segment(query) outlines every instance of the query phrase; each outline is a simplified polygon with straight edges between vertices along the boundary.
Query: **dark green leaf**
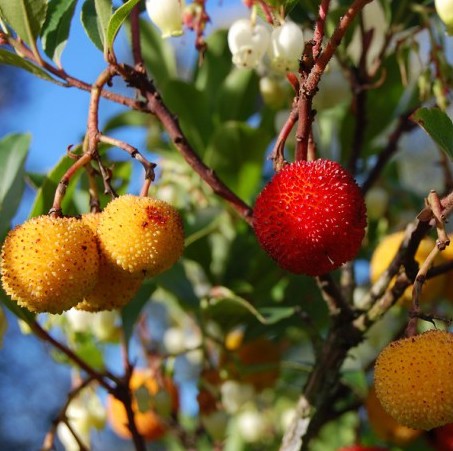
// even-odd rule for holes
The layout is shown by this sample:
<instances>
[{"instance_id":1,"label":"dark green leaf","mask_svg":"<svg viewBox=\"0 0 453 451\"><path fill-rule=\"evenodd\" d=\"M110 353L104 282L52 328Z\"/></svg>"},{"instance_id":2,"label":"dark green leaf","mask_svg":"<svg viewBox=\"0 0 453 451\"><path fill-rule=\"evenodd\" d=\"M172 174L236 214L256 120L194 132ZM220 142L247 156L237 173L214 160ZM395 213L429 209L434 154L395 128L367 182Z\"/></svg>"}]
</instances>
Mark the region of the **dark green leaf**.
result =
<instances>
[{"instance_id":1,"label":"dark green leaf","mask_svg":"<svg viewBox=\"0 0 453 451\"><path fill-rule=\"evenodd\" d=\"M253 128L244 123L231 121L220 125L215 131L208 146L205 157L206 163L215 170L223 181L234 191L241 197L247 200L251 200L252 196L257 192L258 186L261 179L262 167L265 160L265 151L271 139L270 132L257 128Z\"/></svg>"},{"instance_id":2,"label":"dark green leaf","mask_svg":"<svg viewBox=\"0 0 453 451\"><path fill-rule=\"evenodd\" d=\"M107 44L107 31L109 23L112 16L112 0L94 0L98 24L99 33L103 46L104 52Z\"/></svg>"},{"instance_id":3,"label":"dark green leaf","mask_svg":"<svg viewBox=\"0 0 453 451\"><path fill-rule=\"evenodd\" d=\"M112 48L116 36L120 28L132 9L138 2L140 0L129 0L118 8L110 19L108 25L106 35L107 37L106 42L106 46L110 49Z\"/></svg>"},{"instance_id":4,"label":"dark green leaf","mask_svg":"<svg viewBox=\"0 0 453 451\"><path fill-rule=\"evenodd\" d=\"M74 12L77 0L54 0L48 3L47 17L42 30L42 43L44 50L48 56L60 66L60 58L68 40L71 22Z\"/></svg>"},{"instance_id":5,"label":"dark green leaf","mask_svg":"<svg viewBox=\"0 0 453 451\"><path fill-rule=\"evenodd\" d=\"M156 285L153 281L147 280L142 285L132 301L124 307L121 311L122 323L125 341L127 343L128 343L132 335L135 324L144 306L149 300L151 295L156 289Z\"/></svg>"},{"instance_id":6,"label":"dark green leaf","mask_svg":"<svg viewBox=\"0 0 453 451\"><path fill-rule=\"evenodd\" d=\"M25 175L24 166L30 143L30 135L18 134L11 134L0 140L0 239L6 233L20 203L25 185Z\"/></svg>"},{"instance_id":7,"label":"dark green leaf","mask_svg":"<svg viewBox=\"0 0 453 451\"><path fill-rule=\"evenodd\" d=\"M212 94L205 91L198 90L193 84L180 80L171 80L166 84L164 92L164 101L172 112L177 115L182 129L191 144L198 152L203 153L213 129L213 123L212 116L209 111L208 99ZM193 99L197 99L195 103Z\"/></svg>"},{"instance_id":8,"label":"dark green leaf","mask_svg":"<svg viewBox=\"0 0 453 451\"><path fill-rule=\"evenodd\" d=\"M66 86L48 74L45 70L40 67L35 65L29 61L9 51L0 48L0 63L18 67L27 71L47 81L50 81L61 86Z\"/></svg>"},{"instance_id":9,"label":"dark green leaf","mask_svg":"<svg viewBox=\"0 0 453 451\"><path fill-rule=\"evenodd\" d=\"M176 61L173 48L167 41L162 39L158 30L148 21L140 21L140 32L142 53L148 71L155 82L158 88L162 91L166 85L167 81L177 76Z\"/></svg>"},{"instance_id":10,"label":"dark green leaf","mask_svg":"<svg viewBox=\"0 0 453 451\"><path fill-rule=\"evenodd\" d=\"M169 270L154 278L153 281L160 287L164 289L176 297L176 298L180 304L187 309L193 310L198 308L199 304L199 300L194 291L192 284L188 278L184 267L180 261Z\"/></svg>"},{"instance_id":11,"label":"dark green leaf","mask_svg":"<svg viewBox=\"0 0 453 451\"><path fill-rule=\"evenodd\" d=\"M52 206L55 194L58 184L65 173L72 165L74 162L71 158L64 156L48 174L38 191L33 204L29 217L33 217L45 214L49 211ZM75 208L73 206L72 195L76 187L76 182L82 171L78 171L71 179L62 203L62 209L65 214L74 213Z\"/></svg>"},{"instance_id":12,"label":"dark green leaf","mask_svg":"<svg viewBox=\"0 0 453 451\"><path fill-rule=\"evenodd\" d=\"M46 16L47 4L47 0L0 0L0 12L6 21L23 41L37 54L36 45L36 40L44 23Z\"/></svg>"},{"instance_id":13,"label":"dark green leaf","mask_svg":"<svg viewBox=\"0 0 453 451\"><path fill-rule=\"evenodd\" d=\"M453 124L449 116L444 112L438 108L432 107L434 108L420 108L411 115L411 119L423 128L426 132L444 152L448 155L450 159L453 159Z\"/></svg>"},{"instance_id":14,"label":"dark green leaf","mask_svg":"<svg viewBox=\"0 0 453 451\"><path fill-rule=\"evenodd\" d=\"M94 0L86 0L82 7L81 14L81 21L86 33L89 38L99 50L104 51L102 36L98 19L95 5Z\"/></svg>"},{"instance_id":15,"label":"dark green leaf","mask_svg":"<svg viewBox=\"0 0 453 451\"><path fill-rule=\"evenodd\" d=\"M246 120L256 111L257 101L259 93L258 78L257 74L253 70L234 69L226 78L220 87L218 98L218 107L217 112L221 121L234 120Z\"/></svg>"}]
</instances>

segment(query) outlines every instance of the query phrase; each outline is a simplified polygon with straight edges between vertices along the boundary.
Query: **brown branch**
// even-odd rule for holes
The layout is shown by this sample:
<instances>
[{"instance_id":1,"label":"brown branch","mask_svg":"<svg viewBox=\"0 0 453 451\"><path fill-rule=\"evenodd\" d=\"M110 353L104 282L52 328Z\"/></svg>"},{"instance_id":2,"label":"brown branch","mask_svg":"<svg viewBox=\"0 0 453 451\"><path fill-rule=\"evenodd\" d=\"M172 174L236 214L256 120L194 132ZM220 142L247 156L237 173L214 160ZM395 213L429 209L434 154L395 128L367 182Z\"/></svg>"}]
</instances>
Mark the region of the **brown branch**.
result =
<instances>
[{"instance_id":1,"label":"brown branch","mask_svg":"<svg viewBox=\"0 0 453 451\"><path fill-rule=\"evenodd\" d=\"M155 177L154 169L156 166L156 164L150 162L134 147L122 141L115 138L109 137L105 135L99 134L98 137L99 141L118 147L130 154L131 157L135 159L141 163L145 171L145 178L143 186L141 192L140 196L147 196L151 182L154 181Z\"/></svg>"},{"instance_id":2,"label":"brown branch","mask_svg":"<svg viewBox=\"0 0 453 451\"><path fill-rule=\"evenodd\" d=\"M313 38L314 43L313 52L313 57L316 59L319 55L321 51L323 38L324 38L324 32L325 24L330 6L331 0L322 0L319 7L318 17L316 21L314 33Z\"/></svg>"},{"instance_id":3,"label":"brown branch","mask_svg":"<svg viewBox=\"0 0 453 451\"><path fill-rule=\"evenodd\" d=\"M279 134L273 149L270 154L269 159L273 161L273 166L275 171L277 172L282 169L287 162L284 155L284 149L286 141L290 133L297 121L298 117L298 112L297 108L293 108L290 113L288 117Z\"/></svg>"},{"instance_id":4,"label":"brown branch","mask_svg":"<svg viewBox=\"0 0 453 451\"><path fill-rule=\"evenodd\" d=\"M308 145L314 114L312 107L313 98L316 93L321 78L328 64L356 16L364 7L364 6L374 0L355 0L342 17L338 25L327 43L325 48L316 59L313 60L313 64L307 76L305 74L306 68L301 66L301 75L304 80L300 90L299 101L299 120L296 138L297 142L296 149L296 160L303 160L307 158L308 149Z\"/></svg>"},{"instance_id":5,"label":"brown branch","mask_svg":"<svg viewBox=\"0 0 453 451\"><path fill-rule=\"evenodd\" d=\"M139 17L140 13L140 7L138 3L132 10L130 15L131 31L131 41L132 53L136 70L144 66L144 61L142 55L141 49L140 34L140 21Z\"/></svg>"},{"instance_id":6,"label":"brown branch","mask_svg":"<svg viewBox=\"0 0 453 451\"><path fill-rule=\"evenodd\" d=\"M140 73L125 65L122 68L122 75L130 85L138 89L146 99L146 106L148 110L158 118L163 125L176 148L179 151L186 161L203 180L213 189L214 193L226 200L243 218L250 225L252 225L252 209L241 199L228 188L219 178L212 169L206 165L188 142L181 128L177 119L169 110L163 101L159 93L156 89L152 81L147 78L145 74Z\"/></svg>"}]
</instances>

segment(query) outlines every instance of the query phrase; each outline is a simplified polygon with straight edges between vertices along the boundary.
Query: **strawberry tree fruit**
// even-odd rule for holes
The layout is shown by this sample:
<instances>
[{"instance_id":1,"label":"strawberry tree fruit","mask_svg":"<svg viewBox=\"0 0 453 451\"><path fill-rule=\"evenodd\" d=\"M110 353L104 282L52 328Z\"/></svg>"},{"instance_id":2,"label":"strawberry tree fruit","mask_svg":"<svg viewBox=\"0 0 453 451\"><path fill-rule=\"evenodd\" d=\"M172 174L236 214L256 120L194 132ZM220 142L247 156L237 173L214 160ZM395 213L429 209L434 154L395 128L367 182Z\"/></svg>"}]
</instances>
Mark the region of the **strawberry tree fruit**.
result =
<instances>
[{"instance_id":1,"label":"strawberry tree fruit","mask_svg":"<svg viewBox=\"0 0 453 451\"><path fill-rule=\"evenodd\" d=\"M453 334L445 331L437 330L430 330L424 333L392 342L382 351L376 360L374 378L376 394L385 411L401 424L414 429L429 430L453 422L453 386L451 382L453 375Z\"/></svg>"},{"instance_id":2,"label":"strawberry tree fruit","mask_svg":"<svg viewBox=\"0 0 453 451\"><path fill-rule=\"evenodd\" d=\"M177 210L166 202L154 198L129 195L123 195L110 202L102 212L97 232L101 250L107 261L131 273L141 273L151 277L161 273L172 267L181 256L184 248L184 235L182 219Z\"/></svg>"},{"instance_id":3,"label":"strawberry tree fruit","mask_svg":"<svg viewBox=\"0 0 453 451\"><path fill-rule=\"evenodd\" d=\"M355 257L360 248L367 224L365 203L360 190L352 176L339 163L329 160L319 159L314 161L299 161L287 165L275 175L258 196L254 210L254 228L258 241L265 251L283 268L293 273L318 276L335 269Z\"/></svg>"},{"instance_id":4,"label":"strawberry tree fruit","mask_svg":"<svg viewBox=\"0 0 453 451\"><path fill-rule=\"evenodd\" d=\"M3 245L1 257L2 286L7 294L20 305L34 312L60 313L73 307L91 292L98 280L99 262L99 253L94 233L81 220L71 217L40 216L31 219L10 231Z\"/></svg>"}]
</instances>

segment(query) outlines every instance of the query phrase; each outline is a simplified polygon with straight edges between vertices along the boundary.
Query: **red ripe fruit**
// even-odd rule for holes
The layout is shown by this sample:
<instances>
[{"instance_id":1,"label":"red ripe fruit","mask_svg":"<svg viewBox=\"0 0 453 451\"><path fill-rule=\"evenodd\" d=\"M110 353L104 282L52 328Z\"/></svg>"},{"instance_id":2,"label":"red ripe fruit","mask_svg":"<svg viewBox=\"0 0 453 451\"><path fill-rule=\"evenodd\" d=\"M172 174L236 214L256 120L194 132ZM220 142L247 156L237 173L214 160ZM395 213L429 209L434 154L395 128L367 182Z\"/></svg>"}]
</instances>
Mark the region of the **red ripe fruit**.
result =
<instances>
[{"instance_id":1,"label":"red ripe fruit","mask_svg":"<svg viewBox=\"0 0 453 451\"><path fill-rule=\"evenodd\" d=\"M328 160L319 159L311 162L299 161L287 165L275 175L258 196L254 210L254 229L259 242L266 252L283 268L293 273L318 276L335 269L356 256L365 233L366 221L366 209L364 199L358 186L352 176L339 163Z\"/></svg>"}]
</instances>

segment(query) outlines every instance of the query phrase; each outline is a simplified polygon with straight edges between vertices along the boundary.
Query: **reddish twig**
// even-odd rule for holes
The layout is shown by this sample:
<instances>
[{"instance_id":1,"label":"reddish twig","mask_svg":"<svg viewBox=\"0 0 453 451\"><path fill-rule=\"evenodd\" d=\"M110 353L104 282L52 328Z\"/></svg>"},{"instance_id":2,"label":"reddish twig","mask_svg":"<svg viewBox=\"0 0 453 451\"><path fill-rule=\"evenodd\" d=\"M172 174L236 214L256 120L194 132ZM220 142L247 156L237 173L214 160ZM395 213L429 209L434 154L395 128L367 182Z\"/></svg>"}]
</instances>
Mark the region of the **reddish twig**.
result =
<instances>
[{"instance_id":1,"label":"reddish twig","mask_svg":"<svg viewBox=\"0 0 453 451\"><path fill-rule=\"evenodd\" d=\"M313 38L314 43L313 52L313 57L316 59L319 55L321 51L323 38L324 38L324 32L325 24L330 6L331 0L322 0L319 7L318 17L316 21Z\"/></svg>"}]
</instances>

